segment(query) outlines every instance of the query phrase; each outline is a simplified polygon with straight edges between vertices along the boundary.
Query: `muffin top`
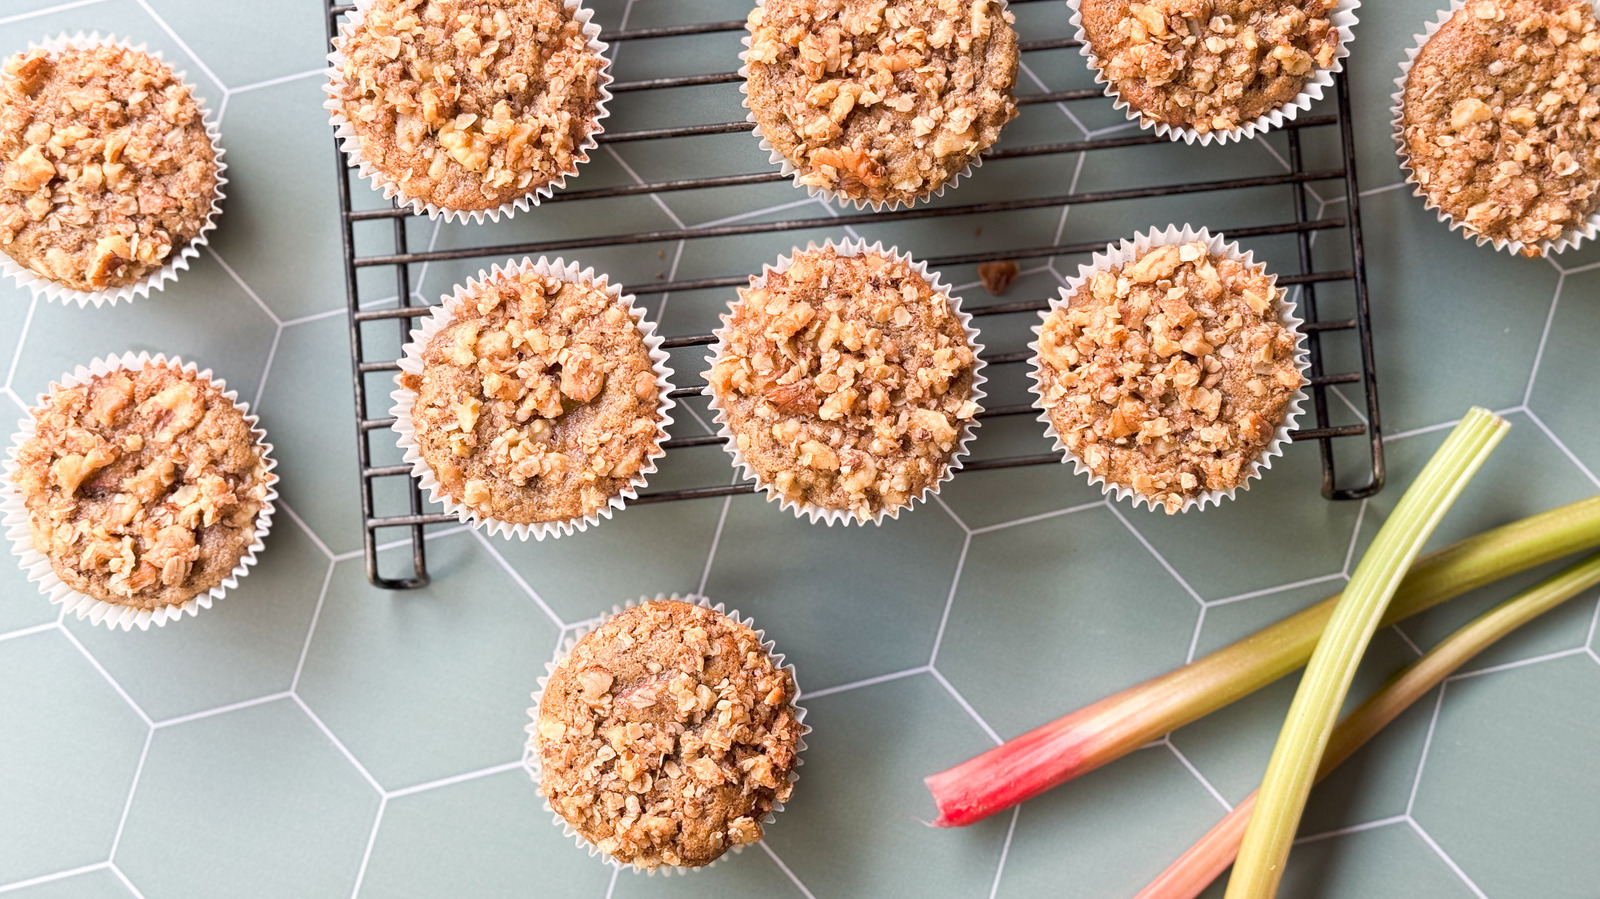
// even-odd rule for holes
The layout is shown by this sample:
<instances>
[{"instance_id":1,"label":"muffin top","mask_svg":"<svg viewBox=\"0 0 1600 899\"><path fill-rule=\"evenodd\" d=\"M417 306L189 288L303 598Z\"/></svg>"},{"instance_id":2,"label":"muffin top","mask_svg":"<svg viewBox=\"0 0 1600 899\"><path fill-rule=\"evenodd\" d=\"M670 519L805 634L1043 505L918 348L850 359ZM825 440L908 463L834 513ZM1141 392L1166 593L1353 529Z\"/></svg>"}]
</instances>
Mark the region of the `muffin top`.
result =
<instances>
[{"instance_id":1,"label":"muffin top","mask_svg":"<svg viewBox=\"0 0 1600 899\"><path fill-rule=\"evenodd\" d=\"M267 470L262 450L245 417L214 383L182 369L152 363L139 370L119 370L94 377L77 387L56 387L32 413L37 432L19 448L15 484L28 512L33 548L48 557L56 574L72 589L107 602L146 610L180 604L215 587L229 575L254 541L256 520L274 476Z\"/></svg>"},{"instance_id":2,"label":"muffin top","mask_svg":"<svg viewBox=\"0 0 1600 899\"><path fill-rule=\"evenodd\" d=\"M1481 237L1524 242L1526 255L1541 255L1541 244L1578 229L1600 201L1600 35L1590 0L1469 0L1420 48L1404 85L1401 116L1402 138L1414 175L1429 202Z\"/></svg>"},{"instance_id":3,"label":"muffin top","mask_svg":"<svg viewBox=\"0 0 1600 899\"><path fill-rule=\"evenodd\" d=\"M648 345L624 301L609 294L604 284L579 283L545 276L529 268L494 274L458 304L452 321L433 335L421 352L422 372L401 374L402 386L417 393L411 417L419 450L449 497L483 516L513 524L570 521L601 510L636 478L652 456L660 454L662 400Z\"/></svg>"},{"instance_id":4,"label":"muffin top","mask_svg":"<svg viewBox=\"0 0 1600 899\"><path fill-rule=\"evenodd\" d=\"M1314 71L1332 66L1341 36L1329 19L1339 0L1081 0L1082 25L1098 69L1147 124L1161 123L1202 133L1234 131L1294 99Z\"/></svg>"},{"instance_id":5,"label":"muffin top","mask_svg":"<svg viewBox=\"0 0 1600 899\"><path fill-rule=\"evenodd\" d=\"M861 522L906 505L945 476L964 431L979 410L973 398L975 355L949 297L935 291L925 278L905 262L872 251L851 257L827 247L797 252L786 272L771 271L742 290L719 334L723 342L706 379L740 451L760 480L785 500L830 510L846 510Z\"/></svg>"},{"instance_id":6,"label":"muffin top","mask_svg":"<svg viewBox=\"0 0 1600 899\"><path fill-rule=\"evenodd\" d=\"M550 676L541 698L531 744L542 764L540 791L574 830L613 858L642 867L707 865L735 845L759 841L762 819L789 796L802 729L792 704L797 690L790 670L777 668L754 630L711 609L681 600L657 600L627 609L581 639Z\"/></svg>"},{"instance_id":7,"label":"muffin top","mask_svg":"<svg viewBox=\"0 0 1600 899\"><path fill-rule=\"evenodd\" d=\"M1128 488L1173 514L1201 492L1233 490L1249 478L1250 464L1271 441L1303 379L1295 363L1296 333L1280 322L1279 292L1261 267L1211 253L1204 242L1154 247L1130 263L1096 272L1045 318L1038 340L1038 392L1057 435L1094 474Z\"/></svg>"},{"instance_id":8,"label":"muffin top","mask_svg":"<svg viewBox=\"0 0 1600 899\"><path fill-rule=\"evenodd\" d=\"M1019 59L1012 14L995 0L904 0L888 5L879 0L768 0L749 14L748 103L764 138L799 170L800 183L868 201L910 202L944 185L998 139L1001 128L1017 114L1012 94Z\"/></svg>"},{"instance_id":9,"label":"muffin top","mask_svg":"<svg viewBox=\"0 0 1600 899\"><path fill-rule=\"evenodd\" d=\"M533 193L572 173L588 158L581 144L599 128L597 118L604 58L589 46L581 24L561 0L372 0L359 27L345 29L334 44L345 56L330 89L356 133L363 156L405 195L447 210L488 210Z\"/></svg>"},{"instance_id":10,"label":"muffin top","mask_svg":"<svg viewBox=\"0 0 1600 899\"><path fill-rule=\"evenodd\" d=\"M205 228L217 186L218 164L195 97L165 64L149 54L112 45L52 52L37 48L11 57L4 63L0 92L0 249L36 275L77 290L93 291L135 284L164 266Z\"/></svg>"}]
</instances>

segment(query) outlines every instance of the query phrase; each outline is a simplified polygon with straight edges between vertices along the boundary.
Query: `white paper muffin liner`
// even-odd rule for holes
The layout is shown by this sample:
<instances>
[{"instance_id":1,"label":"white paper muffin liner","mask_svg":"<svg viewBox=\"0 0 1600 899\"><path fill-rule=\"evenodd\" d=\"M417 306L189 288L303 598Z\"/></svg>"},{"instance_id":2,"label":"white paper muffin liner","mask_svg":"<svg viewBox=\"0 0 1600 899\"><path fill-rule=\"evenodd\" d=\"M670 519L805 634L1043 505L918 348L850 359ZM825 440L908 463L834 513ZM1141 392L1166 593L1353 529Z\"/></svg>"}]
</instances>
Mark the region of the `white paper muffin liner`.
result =
<instances>
[{"instance_id":1,"label":"white paper muffin liner","mask_svg":"<svg viewBox=\"0 0 1600 899\"><path fill-rule=\"evenodd\" d=\"M107 602L74 590L57 576L48 557L36 550L32 544L28 513L16 484L19 453L24 443L36 434L36 423L31 413L21 420L4 464L3 498L0 502L0 521L26 574L51 601L79 617L114 628L147 630L152 624L160 626L211 607L250 572L271 528L277 495L271 446L258 419L222 380L211 377L210 369L202 370L173 356L128 353L93 360L88 366L81 365L59 379L37 401L41 407L56 389L74 387L116 370L138 371L155 365L184 371L215 385L242 415L251 429L267 479L267 489L255 522L254 539L228 576L217 586L184 602L149 610Z\"/></svg>"},{"instance_id":2,"label":"white paper muffin liner","mask_svg":"<svg viewBox=\"0 0 1600 899\"><path fill-rule=\"evenodd\" d=\"M215 188L206 220L196 235L170 256L166 264L133 284L95 291L78 290L40 275L17 262L7 254L0 252L0 274L12 278L19 286L28 288L34 296L43 296L52 301L98 307L149 295L152 290L161 291L167 282L176 280L209 241L209 232L215 228L228 181L219 127L185 72L173 70L173 78L187 87L196 104L207 136L211 143L215 160ZM167 65L159 51L150 51L145 44L92 33L75 32L28 44L28 50L41 49L58 54L67 49L88 49L99 46L113 46L144 53Z\"/></svg>"},{"instance_id":3,"label":"white paper muffin liner","mask_svg":"<svg viewBox=\"0 0 1600 899\"><path fill-rule=\"evenodd\" d=\"M1091 486L1099 486L1105 496L1118 500L1131 499L1135 509L1147 504L1152 510L1166 510L1130 487L1113 483L1093 472L1077 454L1070 450L1052 423L1044 399L1045 375L1039 353L1039 336L1044 322L1056 309L1064 308L1085 282L1097 272L1131 263L1154 247L1203 241L1212 254L1254 266L1253 253L1242 251L1237 244L1204 228L1196 229L1186 224L1148 231L1109 245L1104 252L1095 253L1090 265L1080 265L1078 272L1058 293L1032 330L1036 339L1027 345L1032 354L1030 375L1035 408L1041 409L1038 420L1044 423L1046 436L1053 441L1054 450L1063 455L1063 462L1073 464L1076 473L1087 475ZM1276 287L1276 274L1266 272L1275 292L1278 321L1296 336L1294 362L1305 383L1290 398L1283 421L1278 425L1271 440L1249 464L1247 474L1234 489L1206 491L1188 498L1179 511L1185 512L1232 499L1237 491L1248 489L1249 483L1271 467L1272 457L1281 456L1307 400L1310 362L1302 320L1296 314L1296 304L1288 298L1287 290Z\"/></svg>"},{"instance_id":4,"label":"white paper muffin liner","mask_svg":"<svg viewBox=\"0 0 1600 899\"><path fill-rule=\"evenodd\" d=\"M599 40L600 26L592 22L593 10L581 5L581 0L562 0L564 7L573 11L573 18L580 22L590 50L603 59L597 85L598 94L591 123L593 129L573 152L573 165L552 181L495 208L474 210L447 209L407 195L402 188L366 158L361 149L359 137L343 111L336 86L343 83L343 43L364 21L365 12L376 0L355 0L355 7L340 26L331 51L328 55L328 79L322 87L329 97L324 103L347 163L356 167L360 176L382 192L383 197L416 214L425 214L431 219L480 223L486 218L497 223L502 215L509 218L519 211L525 212L565 186L567 179L579 175L579 165L588 161L590 151L598 147L598 137L604 130L603 120L608 116L606 104L613 98L607 87L613 80L610 58L605 54L610 45Z\"/></svg>"},{"instance_id":5,"label":"white paper muffin liner","mask_svg":"<svg viewBox=\"0 0 1600 899\"><path fill-rule=\"evenodd\" d=\"M615 514L644 487L666 450L660 445L667 440L676 401L670 397L672 371L654 323L648 320L632 294L623 294L622 287L590 268L580 269L580 263L540 257L536 262L526 257L519 263L512 259L460 284L414 328L398 362L397 388L391 392L394 427L404 460L430 498L463 523L482 528L493 535L541 540L581 531ZM398 384L404 374L420 375L423 369L422 353L435 335L453 321L458 310L489 280L503 276L514 276L529 269L548 278L592 286L620 303L638 328L650 355L660 398L656 446L632 481L603 508L582 518L534 523L509 523L482 514L447 495L416 441L412 412L417 393Z\"/></svg>"},{"instance_id":6,"label":"white paper muffin liner","mask_svg":"<svg viewBox=\"0 0 1600 899\"><path fill-rule=\"evenodd\" d=\"M749 95L749 67L747 59L751 44L751 37L747 27L742 37L743 50L739 53L740 67L738 71L742 105L747 109L746 120L752 124L752 131L762 150L768 153L770 163L779 166L782 176L791 178L795 186L805 189L809 195L859 210L870 208L875 212L908 208L944 195L945 191L954 189L962 179L969 177L983 164L982 153L975 154L966 166L937 187L923 192L909 201L903 199L879 200L851 197L832 189L801 182L803 173L765 137L750 106ZM993 0L1004 12L1008 7L1006 0ZM766 0L756 0L755 6L764 7Z\"/></svg>"},{"instance_id":7,"label":"white paper muffin liner","mask_svg":"<svg viewBox=\"0 0 1600 899\"><path fill-rule=\"evenodd\" d=\"M1348 56L1361 0L1340 0L1329 19L1341 36L1332 62L1328 67L1315 69L1295 97L1265 114L1236 128L1202 133L1193 129L1147 119L1126 100L1122 98L1115 84L1104 76L1082 23L1081 0L1066 0L1071 13L1070 23L1080 44L1080 53L1089 61L1096 83L1104 86L1104 94L1114 100L1114 108L1124 111L1128 120L1171 140L1182 140L1189 144L1205 145L1252 138L1292 121L1322 98L1325 90L1331 88L1334 75L1342 71L1344 59Z\"/></svg>"},{"instance_id":8,"label":"white paper muffin liner","mask_svg":"<svg viewBox=\"0 0 1600 899\"><path fill-rule=\"evenodd\" d=\"M945 471L939 478L902 506L880 509L869 519L861 522L849 509L833 509L788 499L771 483L762 478L739 449L725 412L708 383L701 392L707 397L725 449L744 478L754 480L770 501L777 501L784 510L792 510L797 517L807 517L813 523L823 521L829 525L859 523L881 524L884 518L896 519L902 510L911 509L919 501L926 503L960 468L979 423L976 417L960 424L960 437L947 458ZM832 249L840 256L847 257L876 254L906 265L927 282L934 293L944 296L960 324L973 354L971 401L981 406L986 394L982 387L987 379L982 373L986 364L982 357L984 349L970 314L962 310L960 298L928 266L893 247L885 249L880 241L868 244L864 240L852 239L837 243L830 239L820 245L810 242L803 252ZM775 265L764 265L762 275L753 276L747 290L763 289L770 274L786 272L801 249L797 248L786 256L780 256ZM721 315L722 327L716 329L707 362L712 365L723 353L731 324L730 313ZM740 300L730 301L730 311Z\"/></svg>"},{"instance_id":9,"label":"white paper muffin liner","mask_svg":"<svg viewBox=\"0 0 1600 899\"><path fill-rule=\"evenodd\" d=\"M1402 120L1405 88L1414 60L1423 47L1455 13L1465 7L1467 0L1452 0L1448 7L1440 11L1434 19L1425 23L1423 32L1414 36L1414 41L1400 65L1400 75L1395 79L1396 91L1392 94L1391 126L1401 167L1406 176L1405 183L1412 185L1413 195L1423 199L1426 210L1435 211L1438 219L1452 231L1461 230L1463 237L1475 240L1477 245L1491 244L1495 249L1517 255L1529 255L1530 248L1537 255L1550 255L1577 248L1586 240L1593 240L1600 235L1600 206L1594 209L1582 225L1554 240L1545 240L1533 245L1506 238L1491 238L1478 232L1445 211L1429 195L1417 178L1407 148ZM1600 14L1600 2L1596 2L1596 11Z\"/></svg>"},{"instance_id":10,"label":"white paper muffin liner","mask_svg":"<svg viewBox=\"0 0 1600 899\"><path fill-rule=\"evenodd\" d=\"M796 695L790 704L801 732L795 749L795 765L786 777L791 786L799 780L798 768L804 764L805 737L812 729L804 723L807 712L798 702L803 696L792 664L785 664L785 658L752 619L742 616L737 610L727 611L722 603L713 603L705 597L696 594L682 595L675 593L634 599L613 607L611 611L576 627L561 643L550 662L546 663L546 674L537 679L537 689L532 695L533 704L527 711L531 721L523 728L528 735L524 755L524 767L536 784L541 784L541 761L538 748L537 724L539 716L539 704L549 679L558 667L571 653L579 640L627 609L652 601L677 600L692 603L712 610L752 629L776 668L789 671ZM585 838L560 815L543 795L542 786L540 791L544 810L551 815L555 824L582 849L610 865L652 875L687 874L715 867L722 859L741 853L749 844L734 844L722 856L703 866L678 866L662 865L655 868L641 867L613 859ZM784 803L775 801L773 807L759 822L764 829L774 823L784 808Z\"/></svg>"}]
</instances>

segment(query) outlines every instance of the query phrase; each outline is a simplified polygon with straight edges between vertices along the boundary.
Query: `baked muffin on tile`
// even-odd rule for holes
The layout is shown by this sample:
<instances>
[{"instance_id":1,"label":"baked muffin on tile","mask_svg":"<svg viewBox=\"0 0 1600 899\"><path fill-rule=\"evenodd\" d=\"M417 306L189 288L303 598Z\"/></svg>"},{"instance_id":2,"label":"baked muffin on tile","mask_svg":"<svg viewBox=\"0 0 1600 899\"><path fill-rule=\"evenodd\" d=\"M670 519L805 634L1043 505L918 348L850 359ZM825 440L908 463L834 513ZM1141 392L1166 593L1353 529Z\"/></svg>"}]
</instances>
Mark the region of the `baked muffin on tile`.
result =
<instances>
[{"instance_id":1,"label":"baked muffin on tile","mask_svg":"<svg viewBox=\"0 0 1600 899\"><path fill-rule=\"evenodd\" d=\"M887 5L880 0L768 0L749 13L745 100L762 139L793 167L797 184L858 203L909 204L939 191L959 177L999 136L1002 127L1017 114L1012 94L1018 65L1018 45L1011 14L1002 0L905 0Z\"/></svg>"},{"instance_id":2,"label":"baked muffin on tile","mask_svg":"<svg viewBox=\"0 0 1600 899\"><path fill-rule=\"evenodd\" d=\"M1396 127L1403 157L1429 207L1462 224L1469 235L1498 243L1515 242L1525 255L1540 256L1551 242L1583 229L1600 202L1600 35L1591 0L1468 0L1420 47L1404 79Z\"/></svg>"},{"instance_id":3,"label":"baked muffin on tile","mask_svg":"<svg viewBox=\"0 0 1600 899\"><path fill-rule=\"evenodd\" d=\"M741 289L718 335L707 386L737 463L745 467L772 498L818 519L866 521L896 514L952 474L979 410L981 366L958 304L917 263L880 247L830 245L802 251Z\"/></svg>"},{"instance_id":4,"label":"baked muffin on tile","mask_svg":"<svg viewBox=\"0 0 1600 899\"><path fill-rule=\"evenodd\" d=\"M553 670L540 696L529 746L539 763L540 790L557 814L585 840L616 861L644 868L707 866L731 848L761 840L763 822L789 798L804 729L794 701L798 692L791 669L776 664L757 631L711 608L690 602L660 599L626 609L581 638Z\"/></svg>"},{"instance_id":5,"label":"baked muffin on tile","mask_svg":"<svg viewBox=\"0 0 1600 899\"><path fill-rule=\"evenodd\" d=\"M603 116L607 63L586 10L572 0L368 0L335 39L329 91L336 120L352 130L360 161L377 181L398 191L400 199L447 212L495 211L542 191L546 195L585 162Z\"/></svg>"},{"instance_id":6,"label":"baked muffin on tile","mask_svg":"<svg viewBox=\"0 0 1600 899\"><path fill-rule=\"evenodd\" d=\"M0 82L0 250L35 276L76 291L102 291L139 283L181 256L183 249L209 227L219 184L219 161L194 94L168 66L149 54L112 43L58 50L34 49L7 59Z\"/></svg>"},{"instance_id":7,"label":"baked muffin on tile","mask_svg":"<svg viewBox=\"0 0 1600 899\"><path fill-rule=\"evenodd\" d=\"M1255 464L1274 441L1304 380L1297 359L1298 331L1286 321L1282 291L1260 265L1251 265L1232 250L1214 253L1204 237L1131 251L1123 264L1114 263L1093 272L1045 314L1034 361L1035 393L1056 439L1107 489L1122 488L1173 514L1200 498L1234 491L1254 475Z\"/></svg>"}]
</instances>

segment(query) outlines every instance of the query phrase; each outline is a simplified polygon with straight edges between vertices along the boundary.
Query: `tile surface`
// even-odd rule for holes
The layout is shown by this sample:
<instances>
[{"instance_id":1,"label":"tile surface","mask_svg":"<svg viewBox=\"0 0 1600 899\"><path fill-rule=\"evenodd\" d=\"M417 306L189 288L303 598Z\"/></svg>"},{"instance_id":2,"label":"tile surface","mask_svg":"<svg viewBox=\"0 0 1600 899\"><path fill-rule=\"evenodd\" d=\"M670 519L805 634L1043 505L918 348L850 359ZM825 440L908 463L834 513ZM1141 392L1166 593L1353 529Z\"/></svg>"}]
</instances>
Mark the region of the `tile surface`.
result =
<instances>
[{"instance_id":1,"label":"tile surface","mask_svg":"<svg viewBox=\"0 0 1600 899\"><path fill-rule=\"evenodd\" d=\"M321 103L322 0L10 0L0 5L0 49L64 31L97 30L144 41L186 72L221 123L232 184L213 245L174 286L130 305L81 311L0 284L0 434L52 379L95 356L132 349L178 353L212 369L258 409L277 449L283 506L259 568L214 609L156 631L119 633L59 616L14 565L0 570L0 893L25 899L331 897L990 897L1130 895L1257 784L1295 684L1293 676L1019 809L961 831L939 831L921 778L1085 703L1215 649L1339 590L1406 485L1470 403L1504 411L1515 430L1438 530L1434 546L1600 490L1600 249L1590 246L1547 262L1496 255L1447 232L1399 182L1386 110L1402 51L1443 0L1364 3L1350 68L1390 487L1365 504L1323 501L1315 446L1296 446L1232 505L1178 518L1114 506L1063 465L961 474L931 503L877 529L812 527L755 496L638 506L586 533L545 543L505 543L447 526L430 529L431 587L407 594L369 587L364 570L333 148ZM574 626L641 594L700 591L752 616L797 666L814 730L794 800L761 844L696 874L668 879L612 870L561 836L520 765L527 698L558 640ZM1600 591L1591 591L1497 645L1403 715L1313 795L1282 894L1299 897L1600 898ZM399 235L413 251L524 243L580 259L624 283L669 336L713 328L731 290L668 284L755 270L806 241L861 235L927 257L1087 242L1175 221L1229 230L1284 219L1288 187L1064 204L1056 198L1154 184L1277 173L1292 149L1285 135L1224 147L1151 146L994 159L934 205L1051 197L1023 213L853 224L786 182L642 193L634 184L770 169L748 133L605 144L567 190L622 190L612 199L563 199L495 226L406 221ZM1475 592L1378 634L1354 687L1352 702L1468 620L1551 568ZM608 132L741 120L736 84L618 94ZM739 43L736 32L614 44L619 80L730 71ZM1027 104L1000 149L1134 134L1107 100ZM742 19L750 0L597 0L596 19L611 29ZM968 309L1052 295L1088 254L1031 258L1005 298L988 296L970 264L941 270ZM985 421L973 446L975 460L1049 452L1036 420L1014 414ZM1075 47L1026 53L1021 94L1093 87ZM653 488L728 483L727 456L711 445L669 453ZM428 303L498 258L412 264L403 288ZM1024 40L1066 34L1065 3L1013 1ZM1033 317L999 313L978 318L990 349L1021 347ZM1027 403L1026 379L1018 364L990 366L990 405ZM402 286L388 269L359 276L369 306L393 305ZM1274 268L1296 266L1294 240L1266 236L1246 243ZM405 328L385 320L360 329L373 356L395 352ZM385 220L356 228L362 253L393 250L396 229ZM699 384L704 348L673 350L678 384ZM638 231L638 243L575 253L563 241ZM683 404L674 437L708 434L704 402ZM1314 295L1325 318L1349 314L1349 289L1334 285ZM368 416L387 414L388 373L368 375ZM1322 267L1349 266L1348 244L1324 239L1313 248ZM1313 217L1344 216L1344 199L1306 192ZM1331 390L1333 424L1358 423L1360 412ZM386 431L370 441L377 465L399 460ZM404 477L379 484L379 502L404 502ZM380 553L384 572L405 567L405 548ZM375 210L382 199L357 184L354 205ZM1348 348L1330 350L1329 371L1349 370ZM1336 164L1314 141L1309 164Z\"/></svg>"}]
</instances>

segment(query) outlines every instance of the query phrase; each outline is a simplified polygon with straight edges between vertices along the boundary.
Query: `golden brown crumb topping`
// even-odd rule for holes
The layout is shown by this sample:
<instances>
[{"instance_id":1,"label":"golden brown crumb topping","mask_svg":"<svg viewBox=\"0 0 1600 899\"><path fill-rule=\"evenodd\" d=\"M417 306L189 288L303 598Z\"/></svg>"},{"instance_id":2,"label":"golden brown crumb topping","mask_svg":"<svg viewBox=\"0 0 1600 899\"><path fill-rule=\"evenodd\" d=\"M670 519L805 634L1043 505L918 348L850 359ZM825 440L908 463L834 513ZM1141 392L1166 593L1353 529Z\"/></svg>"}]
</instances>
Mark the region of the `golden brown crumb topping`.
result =
<instances>
[{"instance_id":1,"label":"golden brown crumb topping","mask_svg":"<svg viewBox=\"0 0 1600 899\"><path fill-rule=\"evenodd\" d=\"M13 260L40 276L78 290L100 290L135 284L159 269L204 229L217 186L217 162L194 96L165 64L147 54L112 45L52 53L38 48L6 60L0 90L0 246Z\"/></svg>"},{"instance_id":2,"label":"golden brown crumb topping","mask_svg":"<svg viewBox=\"0 0 1600 899\"><path fill-rule=\"evenodd\" d=\"M16 483L28 511L33 548L49 558L55 573L71 588L107 602L148 610L183 603L223 582L255 540L256 521L273 477L266 469L261 449L244 416L212 382L177 368L152 364L136 371L113 371L75 387L55 389L32 414L37 430L19 449Z\"/></svg>"},{"instance_id":3,"label":"golden brown crumb topping","mask_svg":"<svg viewBox=\"0 0 1600 899\"><path fill-rule=\"evenodd\" d=\"M1524 242L1526 255L1540 255L1540 244L1576 230L1596 208L1600 183L1600 34L1590 0L1470 0L1430 38L1415 58L1404 87L1401 122L1404 144L1415 177L1430 202L1480 236Z\"/></svg>"},{"instance_id":4,"label":"golden brown crumb topping","mask_svg":"<svg viewBox=\"0 0 1600 899\"><path fill-rule=\"evenodd\" d=\"M1082 24L1101 74L1148 124L1161 122L1203 133L1235 130L1294 99L1314 70L1331 67L1341 38L1329 18L1337 0L1082 0Z\"/></svg>"},{"instance_id":5,"label":"golden brown crumb topping","mask_svg":"<svg viewBox=\"0 0 1600 899\"><path fill-rule=\"evenodd\" d=\"M862 522L882 511L904 507L947 474L951 457L979 408L973 399L975 356L951 302L907 263L876 253L845 257L831 247L797 252L787 271L767 273L765 285L742 289L722 332L723 346L706 376L741 453L763 482L789 501L849 512Z\"/></svg>"},{"instance_id":6,"label":"golden brown crumb topping","mask_svg":"<svg viewBox=\"0 0 1600 899\"><path fill-rule=\"evenodd\" d=\"M1038 341L1039 393L1054 429L1066 446L1095 474L1132 490L1173 514L1202 492L1234 490L1249 477L1249 466L1272 440L1303 380L1295 362L1296 334L1281 323L1277 304L1282 297L1262 268L1210 253L1204 242L1154 247L1131 263L1096 272L1068 300L1046 316Z\"/></svg>"},{"instance_id":7,"label":"golden brown crumb topping","mask_svg":"<svg viewBox=\"0 0 1600 899\"><path fill-rule=\"evenodd\" d=\"M802 728L792 704L797 690L790 670L777 668L753 629L703 606L675 600L658 600L628 609L581 639L552 674L540 700L531 746L541 759L541 790L556 811L586 839L617 860L644 867L708 865L733 846L761 840L761 820L792 793L788 776L795 767Z\"/></svg>"},{"instance_id":8,"label":"golden brown crumb topping","mask_svg":"<svg viewBox=\"0 0 1600 899\"><path fill-rule=\"evenodd\" d=\"M406 195L449 210L489 210L553 184L588 159L581 145L596 130L603 57L589 47L581 24L560 0L373 0L360 27L344 33L335 45L345 53L342 69L333 80L334 95L358 137L363 156Z\"/></svg>"},{"instance_id":9,"label":"golden brown crumb topping","mask_svg":"<svg viewBox=\"0 0 1600 899\"><path fill-rule=\"evenodd\" d=\"M422 352L422 373L401 375L402 386L417 393L412 415L418 447L447 496L487 517L515 524L577 520L600 510L625 489L659 450L662 399L648 346L628 308L599 285L570 282L524 269L494 275L458 306L453 320L433 336Z\"/></svg>"},{"instance_id":10,"label":"golden brown crumb topping","mask_svg":"<svg viewBox=\"0 0 1600 899\"><path fill-rule=\"evenodd\" d=\"M854 199L909 202L944 185L998 139L1001 128L1017 114L1012 92L1019 58L1013 16L997 0L769 0L749 13L748 102L765 139L799 170L801 184L832 190Z\"/></svg>"}]
</instances>

